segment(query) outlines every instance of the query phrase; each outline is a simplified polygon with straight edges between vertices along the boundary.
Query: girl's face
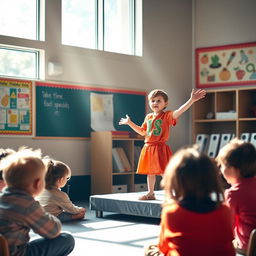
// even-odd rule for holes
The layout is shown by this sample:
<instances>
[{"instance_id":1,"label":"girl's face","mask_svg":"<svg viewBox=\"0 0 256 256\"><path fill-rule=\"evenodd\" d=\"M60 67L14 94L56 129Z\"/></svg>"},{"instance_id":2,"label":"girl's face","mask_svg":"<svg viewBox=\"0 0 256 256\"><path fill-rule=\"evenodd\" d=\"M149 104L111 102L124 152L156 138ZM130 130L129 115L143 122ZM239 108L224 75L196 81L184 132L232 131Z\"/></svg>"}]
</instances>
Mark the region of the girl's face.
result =
<instances>
[{"instance_id":1,"label":"girl's face","mask_svg":"<svg viewBox=\"0 0 256 256\"><path fill-rule=\"evenodd\" d=\"M221 164L220 166L220 170L227 182L228 183L232 185L237 183L238 182L240 178L240 174L239 170L234 167L230 166L231 167L227 167L225 164Z\"/></svg>"},{"instance_id":2,"label":"girl's face","mask_svg":"<svg viewBox=\"0 0 256 256\"><path fill-rule=\"evenodd\" d=\"M66 184L68 181L69 179L70 181L71 176L72 175L68 174L58 180L57 184L58 188L63 188Z\"/></svg>"},{"instance_id":3,"label":"girl's face","mask_svg":"<svg viewBox=\"0 0 256 256\"><path fill-rule=\"evenodd\" d=\"M157 114L161 113L168 104L168 102L165 102L164 98L161 96L157 96L155 97L150 99L149 101L149 105L152 111L156 114Z\"/></svg>"}]
</instances>

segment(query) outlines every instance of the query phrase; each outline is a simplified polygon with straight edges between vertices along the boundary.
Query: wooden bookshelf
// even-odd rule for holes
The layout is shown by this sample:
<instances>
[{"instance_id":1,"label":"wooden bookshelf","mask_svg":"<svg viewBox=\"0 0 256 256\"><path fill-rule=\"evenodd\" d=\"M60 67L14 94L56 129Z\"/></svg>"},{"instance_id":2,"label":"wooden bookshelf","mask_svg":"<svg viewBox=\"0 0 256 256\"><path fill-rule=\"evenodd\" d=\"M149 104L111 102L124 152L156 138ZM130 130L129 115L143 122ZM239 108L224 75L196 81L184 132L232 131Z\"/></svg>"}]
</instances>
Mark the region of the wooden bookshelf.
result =
<instances>
[{"instance_id":1,"label":"wooden bookshelf","mask_svg":"<svg viewBox=\"0 0 256 256\"><path fill-rule=\"evenodd\" d=\"M127 185L127 192L135 192L135 184L142 183L146 183L146 175L137 175L136 170L137 166L135 166L134 161L134 146L136 145L143 146L144 142L144 138L133 138L122 136L119 137L115 135L108 131L104 131L100 132L92 132L91 135L91 195L100 194L108 194L113 192L113 186L120 186ZM113 168L112 157L112 147L122 147L130 163L132 170L128 172L114 172Z\"/></svg>"},{"instance_id":2,"label":"wooden bookshelf","mask_svg":"<svg viewBox=\"0 0 256 256\"><path fill-rule=\"evenodd\" d=\"M208 135L216 133L218 134L227 133L231 133L236 135L239 139L242 133L256 133L256 86L253 87L241 88L229 89L225 89L207 90L207 94L205 98L197 102L193 106L193 125L192 129L193 139L195 143L197 134L208 134ZM223 112L227 112L231 110L233 110L236 114L235 118L230 118L224 119L216 118L216 113Z\"/></svg>"}]
</instances>

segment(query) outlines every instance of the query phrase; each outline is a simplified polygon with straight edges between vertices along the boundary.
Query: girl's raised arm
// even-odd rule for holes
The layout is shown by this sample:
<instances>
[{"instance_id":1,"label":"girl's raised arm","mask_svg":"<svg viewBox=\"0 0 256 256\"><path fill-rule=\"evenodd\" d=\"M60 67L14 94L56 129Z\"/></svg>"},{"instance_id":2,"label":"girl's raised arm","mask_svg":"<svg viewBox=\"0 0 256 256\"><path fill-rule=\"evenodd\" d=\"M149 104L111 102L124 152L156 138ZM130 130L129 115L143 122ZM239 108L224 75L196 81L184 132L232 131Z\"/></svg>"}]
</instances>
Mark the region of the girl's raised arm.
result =
<instances>
[{"instance_id":1,"label":"girl's raised arm","mask_svg":"<svg viewBox=\"0 0 256 256\"><path fill-rule=\"evenodd\" d=\"M205 97L206 93L206 91L201 89L195 90L196 89L192 89L190 99L178 108L178 109L173 111L173 118L177 119L179 117L187 110L193 105L193 103Z\"/></svg>"}]
</instances>

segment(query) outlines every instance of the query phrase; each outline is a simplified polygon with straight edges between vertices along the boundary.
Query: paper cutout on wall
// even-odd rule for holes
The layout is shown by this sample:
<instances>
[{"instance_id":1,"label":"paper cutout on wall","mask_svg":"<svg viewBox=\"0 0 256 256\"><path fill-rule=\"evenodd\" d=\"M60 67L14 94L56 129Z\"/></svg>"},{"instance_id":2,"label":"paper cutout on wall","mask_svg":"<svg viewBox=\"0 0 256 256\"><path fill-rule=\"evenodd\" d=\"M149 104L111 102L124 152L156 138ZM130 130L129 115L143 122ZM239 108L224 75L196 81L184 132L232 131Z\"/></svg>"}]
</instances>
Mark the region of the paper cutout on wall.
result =
<instances>
[{"instance_id":1,"label":"paper cutout on wall","mask_svg":"<svg viewBox=\"0 0 256 256\"><path fill-rule=\"evenodd\" d=\"M104 94L90 93L90 98L91 118L91 128L95 131L111 131L116 130L113 125L113 121L114 117L113 112L113 94Z\"/></svg>"}]
</instances>

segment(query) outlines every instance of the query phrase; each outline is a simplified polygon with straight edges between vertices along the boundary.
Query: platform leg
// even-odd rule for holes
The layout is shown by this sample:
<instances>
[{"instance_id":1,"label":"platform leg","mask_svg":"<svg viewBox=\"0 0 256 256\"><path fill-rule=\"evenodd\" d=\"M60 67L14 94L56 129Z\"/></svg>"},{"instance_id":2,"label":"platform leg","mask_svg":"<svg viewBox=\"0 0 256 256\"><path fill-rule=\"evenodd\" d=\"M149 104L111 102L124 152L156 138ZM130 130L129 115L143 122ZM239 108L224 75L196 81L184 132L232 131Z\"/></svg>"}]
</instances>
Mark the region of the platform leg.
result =
<instances>
[{"instance_id":1,"label":"platform leg","mask_svg":"<svg viewBox=\"0 0 256 256\"><path fill-rule=\"evenodd\" d=\"M103 211L96 210L96 217L99 218L103 218Z\"/></svg>"}]
</instances>

